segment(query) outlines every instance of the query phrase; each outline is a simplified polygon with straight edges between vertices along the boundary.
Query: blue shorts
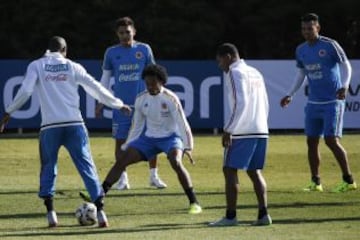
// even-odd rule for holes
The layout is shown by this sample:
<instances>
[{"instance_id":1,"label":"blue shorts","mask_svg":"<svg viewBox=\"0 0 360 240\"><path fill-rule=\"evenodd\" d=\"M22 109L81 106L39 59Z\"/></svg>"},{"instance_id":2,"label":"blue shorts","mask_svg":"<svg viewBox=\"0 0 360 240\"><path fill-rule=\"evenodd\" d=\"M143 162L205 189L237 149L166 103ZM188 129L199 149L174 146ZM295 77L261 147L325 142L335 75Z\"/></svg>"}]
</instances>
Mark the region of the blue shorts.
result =
<instances>
[{"instance_id":1,"label":"blue shorts","mask_svg":"<svg viewBox=\"0 0 360 240\"><path fill-rule=\"evenodd\" d=\"M116 139L126 139L128 136L129 131L131 126L132 120L132 114L129 116L124 115L121 111L117 110L113 110L113 115L112 132L112 136Z\"/></svg>"},{"instance_id":2,"label":"blue shorts","mask_svg":"<svg viewBox=\"0 0 360 240\"><path fill-rule=\"evenodd\" d=\"M305 134L309 137L319 137L323 135L326 137L341 137L342 135L343 121L343 117L345 105L345 101L336 101L336 102L325 104L314 104L308 103L305 108Z\"/></svg>"},{"instance_id":3,"label":"blue shorts","mask_svg":"<svg viewBox=\"0 0 360 240\"><path fill-rule=\"evenodd\" d=\"M166 153L166 155L168 155L171 149L178 149L183 150L183 145L182 140L178 136L174 134L168 137L160 138L156 138L148 137L143 134L141 136L128 144L128 147L132 147L136 149L142 154L145 159L143 160L148 160L153 158L156 155L162 152Z\"/></svg>"},{"instance_id":4,"label":"blue shorts","mask_svg":"<svg viewBox=\"0 0 360 240\"><path fill-rule=\"evenodd\" d=\"M224 153L224 162L223 166L226 167L245 170L252 170L263 169L265 163L268 138L244 138L242 139L232 139L232 143L229 148L225 148Z\"/></svg>"}]
</instances>

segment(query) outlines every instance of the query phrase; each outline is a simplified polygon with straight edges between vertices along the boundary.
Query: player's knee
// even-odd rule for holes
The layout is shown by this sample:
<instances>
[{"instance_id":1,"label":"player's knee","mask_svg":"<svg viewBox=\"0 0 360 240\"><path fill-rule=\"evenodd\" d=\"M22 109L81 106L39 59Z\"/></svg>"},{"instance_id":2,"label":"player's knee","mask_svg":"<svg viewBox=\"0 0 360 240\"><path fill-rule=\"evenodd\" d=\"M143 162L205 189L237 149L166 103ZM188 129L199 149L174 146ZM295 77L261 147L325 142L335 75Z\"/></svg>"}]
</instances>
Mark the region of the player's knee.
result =
<instances>
[{"instance_id":1,"label":"player's knee","mask_svg":"<svg viewBox=\"0 0 360 240\"><path fill-rule=\"evenodd\" d=\"M115 153L115 157L116 161L120 161L124 158L124 154L125 152L121 150L117 150Z\"/></svg>"},{"instance_id":2,"label":"player's knee","mask_svg":"<svg viewBox=\"0 0 360 240\"><path fill-rule=\"evenodd\" d=\"M326 145L330 148L333 148L338 146L339 144L338 140L336 139L338 138L332 137L326 137L324 140Z\"/></svg>"},{"instance_id":3,"label":"player's knee","mask_svg":"<svg viewBox=\"0 0 360 240\"><path fill-rule=\"evenodd\" d=\"M171 164L172 168L176 171L181 169L182 165L182 158L181 156L178 152L174 151L173 151L168 154L168 158Z\"/></svg>"}]
</instances>

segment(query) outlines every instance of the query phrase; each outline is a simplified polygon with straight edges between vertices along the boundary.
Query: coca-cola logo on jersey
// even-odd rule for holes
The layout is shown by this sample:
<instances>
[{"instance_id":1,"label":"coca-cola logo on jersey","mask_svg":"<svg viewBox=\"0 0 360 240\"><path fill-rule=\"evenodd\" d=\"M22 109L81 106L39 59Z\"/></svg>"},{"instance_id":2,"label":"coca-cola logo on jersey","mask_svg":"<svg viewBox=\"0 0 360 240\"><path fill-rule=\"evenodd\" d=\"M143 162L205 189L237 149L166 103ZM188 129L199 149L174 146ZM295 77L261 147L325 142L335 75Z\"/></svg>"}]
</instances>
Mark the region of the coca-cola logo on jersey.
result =
<instances>
[{"instance_id":1,"label":"coca-cola logo on jersey","mask_svg":"<svg viewBox=\"0 0 360 240\"><path fill-rule=\"evenodd\" d=\"M68 74L60 74L54 75L48 74L45 78L46 81L66 81L68 76L66 75Z\"/></svg>"}]
</instances>

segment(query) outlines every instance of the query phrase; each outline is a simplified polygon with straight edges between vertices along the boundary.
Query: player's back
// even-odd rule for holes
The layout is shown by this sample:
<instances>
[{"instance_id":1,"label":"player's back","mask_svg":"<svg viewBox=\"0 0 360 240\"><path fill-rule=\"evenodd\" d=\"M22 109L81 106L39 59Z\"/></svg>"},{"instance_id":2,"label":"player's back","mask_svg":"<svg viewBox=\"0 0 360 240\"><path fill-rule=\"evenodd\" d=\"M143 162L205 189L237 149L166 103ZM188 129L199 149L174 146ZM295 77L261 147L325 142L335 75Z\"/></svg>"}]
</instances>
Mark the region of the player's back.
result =
<instances>
[{"instance_id":1,"label":"player's back","mask_svg":"<svg viewBox=\"0 0 360 240\"><path fill-rule=\"evenodd\" d=\"M240 60L232 67L229 74L230 78L225 83L229 93L227 99L227 103L231 110L225 117L226 122L228 122L227 126L233 126L234 134L246 134L244 135L253 134L268 134L268 127L267 122L269 107L267 94L262 74L256 69L248 65L242 60Z\"/></svg>"},{"instance_id":2,"label":"player's back","mask_svg":"<svg viewBox=\"0 0 360 240\"><path fill-rule=\"evenodd\" d=\"M78 121L82 121L82 117L79 108L79 102L78 85L76 81L77 72L81 71L85 71L79 64L75 63L70 60L65 58L59 53L47 53L44 57L34 61L29 66L29 68L34 68L38 75L37 87L39 100L40 100L42 120L42 126L55 123Z\"/></svg>"}]
</instances>

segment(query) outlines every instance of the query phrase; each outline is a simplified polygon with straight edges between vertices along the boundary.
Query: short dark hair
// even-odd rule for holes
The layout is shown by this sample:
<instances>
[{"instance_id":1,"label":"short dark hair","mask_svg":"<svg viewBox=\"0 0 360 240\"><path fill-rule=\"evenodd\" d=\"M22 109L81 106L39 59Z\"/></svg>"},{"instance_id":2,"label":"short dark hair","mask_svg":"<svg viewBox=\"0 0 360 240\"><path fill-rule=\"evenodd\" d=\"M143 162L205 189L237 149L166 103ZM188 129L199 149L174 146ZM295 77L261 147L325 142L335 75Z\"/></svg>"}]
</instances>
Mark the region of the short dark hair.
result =
<instances>
[{"instance_id":1,"label":"short dark hair","mask_svg":"<svg viewBox=\"0 0 360 240\"><path fill-rule=\"evenodd\" d=\"M131 18L126 16L127 17L122 17L116 20L115 25L115 30L116 30L121 26L131 26L135 28L134 22Z\"/></svg>"},{"instance_id":2,"label":"short dark hair","mask_svg":"<svg viewBox=\"0 0 360 240\"><path fill-rule=\"evenodd\" d=\"M223 56L229 54L232 56L240 55L239 54L237 47L234 44L230 43L222 43L217 49L216 55L217 54L219 56Z\"/></svg>"},{"instance_id":3,"label":"short dark hair","mask_svg":"<svg viewBox=\"0 0 360 240\"><path fill-rule=\"evenodd\" d=\"M59 36L55 36L51 37L48 44L48 48L50 51L51 52L56 52L65 50L67 46L66 42L64 38Z\"/></svg>"},{"instance_id":4,"label":"short dark hair","mask_svg":"<svg viewBox=\"0 0 360 240\"><path fill-rule=\"evenodd\" d=\"M317 14L313 13L308 13L306 14L301 17L301 21L304 22L310 22L312 21L319 22L319 16Z\"/></svg>"},{"instance_id":5,"label":"short dark hair","mask_svg":"<svg viewBox=\"0 0 360 240\"><path fill-rule=\"evenodd\" d=\"M142 79L145 79L146 76L153 76L157 78L162 84L163 85L165 85L167 82L168 75L167 74L166 68L160 65L155 64L151 64L147 66L146 66L143 71L142 74Z\"/></svg>"}]
</instances>

